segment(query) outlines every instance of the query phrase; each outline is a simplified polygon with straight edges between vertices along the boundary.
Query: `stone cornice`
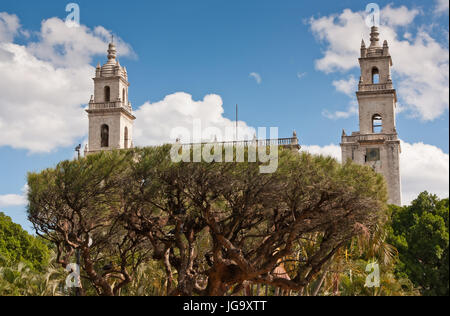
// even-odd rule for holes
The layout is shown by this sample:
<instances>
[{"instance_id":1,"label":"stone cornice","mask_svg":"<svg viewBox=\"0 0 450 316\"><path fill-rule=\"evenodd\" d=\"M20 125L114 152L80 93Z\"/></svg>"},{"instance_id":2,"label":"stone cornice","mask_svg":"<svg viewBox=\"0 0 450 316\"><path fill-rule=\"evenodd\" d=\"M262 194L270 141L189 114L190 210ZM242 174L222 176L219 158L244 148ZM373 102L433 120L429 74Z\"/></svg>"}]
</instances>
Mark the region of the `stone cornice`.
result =
<instances>
[{"instance_id":1,"label":"stone cornice","mask_svg":"<svg viewBox=\"0 0 450 316\"><path fill-rule=\"evenodd\" d=\"M396 103L397 101L397 97L396 90L394 89L390 89L388 90L382 90L364 91L357 91L356 93L357 97L363 96L382 95L393 95Z\"/></svg>"},{"instance_id":2,"label":"stone cornice","mask_svg":"<svg viewBox=\"0 0 450 316\"><path fill-rule=\"evenodd\" d=\"M126 115L129 119L134 120L137 118L131 113L124 108L122 107L119 108L99 109L87 109L86 112L90 115L96 115L101 116L105 114L120 112Z\"/></svg>"},{"instance_id":3,"label":"stone cornice","mask_svg":"<svg viewBox=\"0 0 450 316\"><path fill-rule=\"evenodd\" d=\"M110 77L95 77L93 78L94 82L101 81L115 80L120 79L123 83L129 87L130 85L128 81L124 78L121 76L112 76Z\"/></svg>"}]
</instances>

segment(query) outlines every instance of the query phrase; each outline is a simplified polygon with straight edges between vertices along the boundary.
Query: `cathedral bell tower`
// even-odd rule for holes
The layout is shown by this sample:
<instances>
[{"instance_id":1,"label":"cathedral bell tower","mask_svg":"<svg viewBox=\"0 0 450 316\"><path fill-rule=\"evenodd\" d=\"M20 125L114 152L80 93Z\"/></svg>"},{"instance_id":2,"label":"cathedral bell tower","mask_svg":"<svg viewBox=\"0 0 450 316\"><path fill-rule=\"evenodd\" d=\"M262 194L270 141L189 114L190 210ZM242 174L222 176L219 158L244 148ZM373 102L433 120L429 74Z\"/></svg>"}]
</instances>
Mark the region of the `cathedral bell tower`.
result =
<instances>
[{"instance_id":1,"label":"cathedral bell tower","mask_svg":"<svg viewBox=\"0 0 450 316\"><path fill-rule=\"evenodd\" d=\"M98 63L94 80L94 96L91 97L87 111L89 119L89 140L85 150L85 154L90 154L102 151L133 148L133 125L135 118L132 112L132 106L128 99L128 90L129 86L126 68L121 66L118 60L116 60L116 48L113 42L109 44L108 55L108 62L101 67Z\"/></svg>"},{"instance_id":2,"label":"cathedral bell tower","mask_svg":"<svg viewBox=\"0 0 450 316\"><path fill-rule=\"evenodd\" d=\"M367 49L363 40L361 44L361 56L359 60L361 71L360 82L356 93L359 106L359 121L360 131L348 136L343 132L341 144L343 162L351 160L358 164L371 166L377 172L385 176L389 196L388 203L401 206L401 191L399 157L401 149L396 128L395 110L397 101L396 91L393 86L391 75L392 59L390 55L387 41L380 45L378 28L374 25L371 30L370 45Z\"/></svg>"}]
</instances>

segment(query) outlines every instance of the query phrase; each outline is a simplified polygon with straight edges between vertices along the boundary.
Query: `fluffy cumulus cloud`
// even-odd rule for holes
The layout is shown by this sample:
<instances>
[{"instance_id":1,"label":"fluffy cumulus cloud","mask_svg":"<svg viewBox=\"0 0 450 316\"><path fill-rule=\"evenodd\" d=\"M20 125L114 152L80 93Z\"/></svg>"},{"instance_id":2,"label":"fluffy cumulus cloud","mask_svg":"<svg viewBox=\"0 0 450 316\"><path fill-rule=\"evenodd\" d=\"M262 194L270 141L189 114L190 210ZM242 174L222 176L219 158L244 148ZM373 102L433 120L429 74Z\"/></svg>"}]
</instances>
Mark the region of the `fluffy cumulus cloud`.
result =
<instances>
[{"instance_id":1,"label":"fluffy cumulus cloud","mask_svg":"<svg viewBox=\"0 0 450 316\"><path fill-rule=\"evenodd\" d=\"M436 2L435 13L440 14L447 13L448 15L449 7L449 0L436 0Z\"/></svg>"},{"instance_id":2,"label":"fluffy cumulus cloud","mask_svg":"<svg viewBox=\"0 0 450 316\"><path fill-rule=\"evenodd\" d=\"M19 206L25 205L27 203L26 198L22 195L12 194L9 194L5 195L0 195L0 207L4 207Z\"/></svg>"},{"instance_id":3,"label":"fluffy cumulus cloud","mask_svg":"<svg viewBox=\"0 0 450 316\"><path fill-rule=\"evenodd\" d=\"M141 106L135 113L138 118L135 125L134 138L137 145L155 145L163 143L171 143L178 137L184 144L193 141L200 141L200 139L196 140L195 132L197 129L200 133L201 140L213 140L216 136L218 141L225 140L233 140L235 133L235 122L228 119L223 116L224 111L222 98L217 95L207 95L201 100L195 101L190 94L182 92L178 92L167 96L161 101L152 103L148 102ZM253 137L255 130L247 126L245 122L239 122L239 139L247 139Z\"/></svg>"},{"instance_id":4,"label":"fluffy cumulus cloud","mask_svg":"<svg viewBox=\"0 0 450 316\"><path fill-rule=\"evenodd\" d=\"M22 194L12 194L0 195L0 207L1 207L22 206L27 204L27 200L26 196L28 189L28 185L25 185L22 189Z\"/></svg>"},{"instance_id":5,"label":"fluffy cumulus cloud","mask_svg":"<svg viewBox=\"0 0 450 316\"><path fill-rule=\"evenodd\" d=\"M337 91L342 93L346 95L350 98L350 101L347 109L343 111L339 111L331 112L326 109L322 111L322 115L330 119L336 120L339 119L345 119L358 113L358 105L357 100L355 96L355 92L358 84L358 82L355 77L352 75L346 79L336 80L332 82L333 85Z\"/></svg>"},{"instance_id":6,"label":"fluffy cumulus cloud","mask_svg":"<svg viewBox=\"0 0 450 316\"><path fill-rule=\"evenodd\" d=\"M57 148L73 145L74 141L86 135L87 131L87 117L83 110L86 105L93 90L92 76L96 71L91 64L94 56L104 56L112 33L100 26L91 29L85 26L69 27L60 19L52 18L42 21L41 30L36 34L37 40L24 45L15 44L14 38L28 33L21 29L20 22L17 16L0 12L0 92L0 146L8 146L18 149L25 149L32 153L49 152ZM180 92L165 97L162 101L152 103L146 102L136 113L137 119L134 138L136 145L154 145L173 141L171 133L181 128L192 134L194 121L199 121L205 134L217 135L218 139L231 140L235 135L226 135L225 129L234 131L235 123L223 116L224 111L221 97L217 95L207 95L202 100L194 101L191 95ZM135 57L134 52L128 44L116 37L115 41L120 56ZM243 122L239 122L239 139L253 137L255 130L249 127ZM6 195L1 197L4 204L21 201L19 195ZM253 76L259 84L262 78L255 73ZM181 140L189 141L184 132Z\"/></svg>"},{"instance_id":7,"label":"fluffy cumulus cloud","mask_svg":"<svg viewBox=\"0 0 450 316\"><path fill-rule=\"evenodd\" d=\"M402 153L400 157L403 199L404 203L409 203L421 192L426 190L443 198L449 196L449 155L443 152L440 148L422 143L411 144L402 142Z\"/></svg>"},{"instance_id":8,"label":"fluffy cumulus cloud","mask_svg":"<svg viewBox=\"0 0 450 316\"><path fill-rule=\"evenodd\" d=\"M0 12L0 42L11 41L13 40L14 36L16 36L19 32L20 27L20 23L18 18L16 15L5 13L7 12Z\"/></svg>"},{"instance_id":9,"label":"fluffy cumulus cloud","mask_svg":"<svg viewBox=\"0 0 450 316\"><path fill-rule=\"evenodd\" d=\"M400 157L402 192L402 200L405 205L410 204L421 192L426 191L437 195L442 198L447 198L449 195L449 155L445 153L439 148L434 146L421 143L410 144L402 141L402 152ZM302 150L318 155L330 156L341 162L341 150L339 146L331 144L327 146L304 146Z\"/></svg>"},{"instance_id":10,"label":"fluffy cumulus cloud","mask_svg":"<svg viewBox=\"0 0 450 316\"><path fill-rule=\"evenodd\" d=\"M92 77L96 70L90 64L95 55L105 55L110 32L102 27L96 27L93 31L84 26L69 28L60 19L54 18L42 21L41 30L37 34L37 40L24 45L14 43L15 37L27 34L27 30L22 30L17 16L2 12L0 16L0 132L0 146L9 146L19 149L25 149L33 153L40 152L49 152L57 148L72 145L76 138L82 137L87 131L87 119L83 110L93 90ZM121 56L134 56L131 48L118 38L118 50Z\"/></svg>"},{"instance_id":11,"label":"fluffy cumulus cloud","mask_svg":"<svg viewBox=\"0 0 450 316\"><path fill-rule=\"evenodd\" d=\"M357 88L358 82L354 76L350 76L348 79L336 80L332 83L336 90L345 94L349 96L352 96Z\"/></svg>"},{"instance_id":12,"label":"fluffy cumulus cloud","mask_svg":"<svg viewBox=\"0 0 450 316\"><path fill-rule=\"evenodd\" d=\"M402 33L405 27L413 27L411 24L420 13L418 9L410 9L404 6L396 7L389 5L381 9L381 24L380 31L382 40L387 39L394 62L393 72L396 80L395 84L404 110L424 120L432 120L442 115L449 109L449 54L448 47L431 36L427 26L420 26L416 28L415 36L407 32ZM370 30L365 23L365 13L345 9L342 13L310 19L309 24L312 32L318 40L325 47L324 56L316 61L316 68L326 73L351 71L359 67L358 61L361 38L364 38L368 44ZM334 84L337 88L342 90L343 86Z\"/></svg>"},{"instance_id":13,"label":"fluffy cumulus cloud","mask_svg":"<svg viewBox=\"0 0 450 316\"><path fill-rule=\"evenodd\" d=\"M45 60L58 67L74 67L87 65L92 61L92 57L96 55L105 55L107 44L111 38L111 33L102 26L97 26L92 30L83 25L76 27L67 27L64 21L57 18L51 18L42 22L41 30L39 35L40 41L28 44L27 50L41 60ZM120 56L127 56L134 57L135 55L133 51L129 45L123 42L120 38L116 38L115 43Z\"/></svg>"},{"instance_id":14,"label":"fluffy cumulus cloud","mask_svg":"<svg viewBox=\"0 0 450 316\"><path fill-rule=\"evenodd\" d=\"M341 147L333 144L331 144L326 146L308 145L302 146L302 147L301 151L308 152L312 154L317 155L330 156L340 161L342 160L341 155Z\"/></svg>"},{"instance_id":15,"label":"fluffy cumulus cloud","mask_svg":"<svg viewBox=\"0 0 450 316\"><path fill-rule=\"evenodd\" d=\"M0 45L0 50L10 54L9 58L0 60L0 116L0 146L8 145L14 148L23 148L33 152L48 152L60 146L71 145L75 138L85 133L87 124L82 106L89 99L89 93L92 89L89 76L95 70L89 66L73 68L58 68L50 63L37 59L23 46L8 43Z\"/></svg>"}]
</instances>

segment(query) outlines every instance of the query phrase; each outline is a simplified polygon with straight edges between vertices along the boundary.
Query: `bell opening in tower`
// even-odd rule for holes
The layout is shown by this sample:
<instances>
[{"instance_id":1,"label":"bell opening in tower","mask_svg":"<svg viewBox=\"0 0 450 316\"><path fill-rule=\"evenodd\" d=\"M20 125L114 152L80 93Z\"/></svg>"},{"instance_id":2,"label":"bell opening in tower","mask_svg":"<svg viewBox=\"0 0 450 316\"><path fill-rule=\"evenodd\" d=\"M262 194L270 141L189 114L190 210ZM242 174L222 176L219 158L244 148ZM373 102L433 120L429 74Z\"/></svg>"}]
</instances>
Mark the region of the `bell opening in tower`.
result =
<instances>
[{"instance_id":1,"label":"bell opening in tower","mask_svg":"<svg viewBox=\"0 0 450 316\"><path fill-rule=\"evenodd\" d=\"M377 114L375 114L372 118L372 132L375 133L381 133L383 130L383 120L381 115Z\"/></svg>"},{"instance_id":2,"label":"bell opening in tower","mask_svg":"<svg viewBox=\"0 0 450 316\"><path fill-rule=\"evenodd\" d=\"M372 70L372 83L375 84L379 84L380 82L380 77L378 68L374 67Z\"/></svg>"},{"instance_id":3,"label":"bell opening in tower","mask_svg":"<svg viewBox=\"0 0 450 316\"><path fill-rule=\"evenodd\" d=\"M101 126L101 146L102 148L106 148L109 147L109 126L105 124Z\"/></svg>"},{"instance_id":4,"label":"bell opening in tower","mask_svg":"<svg viewBox=\"0 0 450 316\"><path fill-rule=\"evenodd\" d=\"M105 102L110 102L110 88L109 86L105 86L104 91L104 96Z\"/></svg>"}]
</instances>

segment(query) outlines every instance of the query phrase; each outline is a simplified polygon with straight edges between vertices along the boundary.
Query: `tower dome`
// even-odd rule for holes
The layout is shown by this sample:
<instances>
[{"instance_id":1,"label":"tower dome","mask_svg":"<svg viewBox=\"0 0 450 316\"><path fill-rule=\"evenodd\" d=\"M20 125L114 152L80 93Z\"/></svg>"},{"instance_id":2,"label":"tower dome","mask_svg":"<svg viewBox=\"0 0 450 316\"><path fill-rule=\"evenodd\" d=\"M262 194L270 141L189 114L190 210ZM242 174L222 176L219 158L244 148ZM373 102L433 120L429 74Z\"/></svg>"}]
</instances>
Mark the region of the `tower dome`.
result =
<instances>
[{"instance_id":1,"label":"tower dome","mask_svg":"<svg viewBox=\"0 0 450 316\"><path fill-rule=\"evenodd\" d=\"M122 76L126 79L127 77L126 72L123 67L121 67L117 59L116 61L117 53L116 47L114 43L115 42L111 42L108 47L107 55L108 59L108 60L101 68L100 77L104 77Z\"/></svg>"}]
</instances>

